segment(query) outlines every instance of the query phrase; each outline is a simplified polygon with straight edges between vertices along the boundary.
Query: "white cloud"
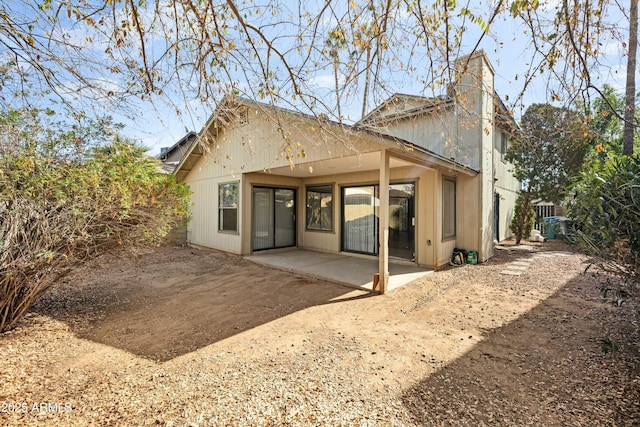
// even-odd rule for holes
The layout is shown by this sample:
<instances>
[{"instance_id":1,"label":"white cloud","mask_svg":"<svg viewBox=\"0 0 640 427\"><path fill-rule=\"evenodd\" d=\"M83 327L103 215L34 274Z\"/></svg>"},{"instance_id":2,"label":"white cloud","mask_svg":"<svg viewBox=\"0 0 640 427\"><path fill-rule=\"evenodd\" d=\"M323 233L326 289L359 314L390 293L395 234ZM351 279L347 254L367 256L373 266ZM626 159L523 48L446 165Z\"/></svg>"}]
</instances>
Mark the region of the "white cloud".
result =
<instances>
[{"instance_id":1,"label":"white cloud","mask_svg":"<svg viewBox=\"0 0 640 427\"><path fill-rule=\"evenodd\" d=\"M319 89L323 88L328 89L335 89L335 76L332 74L327 74L323 75L319 75L308 80L307 85L311 88ZM338 81L339 85L343 85L345 81L345 77L341 72L338 76Z\"/></svg>"},{"instance_id":2,"label":"white cloud","mask_svg":"<svg viewBox=\"0 0 640 427\"><path fill-rule=\"evenodd\" d=\"M545 0L547 1L542 1L540 4L541 9L545 11L554 11L560 8L561 4L561 0Z\"/></svg>"},{"instance_id":3,"label":"white cloud","mask_svg":"<svg viewBox=\"0 0 640 427\"><path fill-rule=\"evenodd\" d=\"M626 53L626 49L621 42L617 41L612 41L605 45L600 49L600 53L605 55L622 56Z\"/></svg>"}]
</instances>

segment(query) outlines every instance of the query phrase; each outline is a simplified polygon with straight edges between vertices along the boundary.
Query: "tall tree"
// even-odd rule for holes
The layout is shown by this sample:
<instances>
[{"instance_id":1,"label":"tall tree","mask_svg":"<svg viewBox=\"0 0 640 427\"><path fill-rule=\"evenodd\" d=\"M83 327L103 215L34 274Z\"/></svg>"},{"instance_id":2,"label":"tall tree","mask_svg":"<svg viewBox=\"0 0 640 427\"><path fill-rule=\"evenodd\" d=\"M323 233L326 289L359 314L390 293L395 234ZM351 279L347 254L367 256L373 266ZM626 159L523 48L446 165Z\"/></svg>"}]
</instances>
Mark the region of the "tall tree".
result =
<instances>
[{"instance_id":1,"label":"tall tree","mask_svg":"<svg viewBox=\"0 0 640 427\"><path fill-rule=\"evenodd\" d=\"M594 138L581 116L574 111L545 104L534 104L528 108L522 118L521 133L517 135L504 158L514 164L514 176L523 183L521 205L519 211L522 215L517 220L520 225L518 229L523 230L532 202L538 199L549 202L558 203L563 199L572 178L580 171L585 155L593 144ZM519 244L521 239L526 236L516 235L516 243Z\"/></svg>"},{"instance_id":2,"label":"tall tree","mask_svg":"<svg viewBox=\"0 0 640 427\"><path fill-rule=\"evenodd\" d=\"M373 59L372 54L373 45L375 40L375 44L376 50L382 48L381 45L385 42L378 39L379 31L377 26L369 24L361 24L355 34L357 51L354 51L354 55L364 52L365 54L364 68L365 78L364 86L362 90L362 104L361 117L364 117L367 111L368 105L368 96L370 89L372 72L371 67ZM374 55L378 52L376 51Z\"/></svg>"},{"instance_id":3,"label":"tall tree","mask_svg":"<svg viewBox=\"0 0 640 427\"><path fill-rule=\"evenodd\" d=\"M599 145L597 147L597 152L611 152L617 154L622 154L623 141L624 121L620 118L625 107L625 100L624 96L620 94L610 85L604 85L601 91L602 95L596 98L592 103L589 113L589 118L588 122L589 126L597 135Z\"/></svg>"},{"instance_id":4,"label":"tall tree","mask_svg":"<svg viewBox=\"0 0 640 427\"><path fill-rule=\"evenodd\" d=\"M636 86L635 82L636 64L636 56L638 40L638 0L630 0L628 51L626 78L625 111L624 109L624 125L623 154L631 156L634 150L635 121L635 98Z\"/></svg>"},{"instance_id":5,"label":"tall tree","mask_svg":"<svg viewBox=\"0 0 640 427\"><path fill-rule=\"evenodd\" d=\"M529 68L511 79L522 83L522 93L535 78L548 77L551 100L571 105L577 96L588 100L588 93L598 90L595 77L605 51L601 46L622 39L630 24L628 14L620 12L620 3L609 0L590 2L567 0L557 2L488 0L459 2L454 0L412 1L371 0L307 2L211 0L151 1L115 0L40 0L33 2L16 1L0 3L0 57L15 64L16 76L12 89L19 90L23 79L37 80L60 99L77 108L88 108L109 99L124 108L133 98L162 99L182 113L186 105L213 103L230 90L251 97L338 119L347 101L369 105L372 99L379 101L396 92L409 90L426 95L441 95L457 77L453 65L458 56L481 48L511 55L500 47L505 38L517 37L526 48L520 55ZM341 28L347 44L339 62L345 85L340 92L341 111L318 90L317 78L330 74L336 61L327 61L326 36L335 27ZM503 34L505 26L495 24L501 20L519 24L519 34ZM355 52L358 66L349 66L348 57ZM360 38L363 24L373 33ZM101 102L80 103L82 99Z\"/></svg>"},{"instance_id":6,"label":"tall tree","mask_svg":"<svg viewBox=\"0 0 640 427\"><path fill-rule=\"evenodd\" d=\"M340 51L346 45L346 41L344 37L343 32L339 26L330 31L326 41L326 46L329 50L329 54L332 60L334 79L337 114L337 119L341 122L343 117L341 109L340 82Z\"/></svg>"}]
</instances>

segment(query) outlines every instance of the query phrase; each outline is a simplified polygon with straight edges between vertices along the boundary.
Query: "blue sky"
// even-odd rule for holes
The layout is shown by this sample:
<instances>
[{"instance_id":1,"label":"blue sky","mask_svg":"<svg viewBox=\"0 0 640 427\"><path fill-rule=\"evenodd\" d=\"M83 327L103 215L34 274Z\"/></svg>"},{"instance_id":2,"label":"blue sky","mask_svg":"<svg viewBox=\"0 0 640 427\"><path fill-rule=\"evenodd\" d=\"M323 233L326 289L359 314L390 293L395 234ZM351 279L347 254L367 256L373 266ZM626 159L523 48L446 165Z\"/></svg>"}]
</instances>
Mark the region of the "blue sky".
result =
<instances>
[{"instance_id":1,"label":"blue sky","mask_svg":"<svg viewBox=\"0 0 640 427\"><path fill-rule=\"evenodd\" d=\"M480 47L486 53L496 70L495 83L496 91L508 105L517 99L523 87L523 76L527 71L532 59L532 52L525 39L521 36L524 30L511 18L498 18L492 27L495 38L485 37ZM193 103L188 110L192 113L177 117L173 114L165 114L162 109L146 112L136 124L144 124L130 127L131 135L141 140L150 148L150 152L157 153L161 147L171 145L185 134L187 130L199 131L211 112L211 108ZM600 87L606 83L622 91L625 85L625 75L626 63L625 50L621 43L609 39L601 48L601 68L593 70L594 84ZM528 105L537 102L551 102L547 83L544 76L533 81L517 104L512 106L516 115L522 114ZM310 82L320 94L324 92L329 97L334 84L332 68L327 66L324 70L319 70L310 78ZM413 93L420 94L424 89L414 80L408 77L405 81L397 81L390 92ZM471 50L480 33L471 26L467 38L467 45L463 45L460 53L464 54ZM342 111L356 121L360 116L361 104L355 100ZM553 9L556 2L547 2L547 8ZM376 105L369 105L369 111ZM332 24L326 23L328 30Z\"/></svg>"},{"instance_id":2,"label":"blue sky","mask_svg":"<svg viewBox=\"0 0 640 427\"><path fill-rule=\"evenodd\" d=\"M99 112L111 114L126 126L123 134L142 142L153 155L159 153L161 147L171 146L188 131L199 131L215 107L216 98L206 102L181 95L179 85L165 86L165 96L155 98L154 103L142 102L131 97L124 103L130 107L125 111L114 109L112 105L86 101L76 96L77 82L62 88L66 98L81 109L95 109ZM495 89L517 117L533 102L549 102L549 86L544 78L536 79L527 89L522 98L517 98L523 87L523 77L531 64L532 50L523 34L525 29L517 25L515 20L507 15L496 20L490 28L493 37L485 36L479 48L484 50L496 70ZM69 19L63 15L61 21L57 23L53 34L87 48L88 58L96 62L83 64L105 90L118 88L122 83L113 79L116 75L104 72L116 63L105 51L109 48L107 37ZM386 87L366 109L371 110L375 104L395 92L430 95L420 80L420 65L429 66L420 49L412 57L408 51L394 52L389 58L399 63L417 65L416 71L405 72L396 64L387 69L388 74L382 76ZM593 70L594 84L599 87L606 83L620 89L624 88L626 60L625 51L621 43L606 39L600 49L602 66ZM267 31L277 39L278 46L293 63L301 60L290 50L292 43L287 25L279 23L284 19L300 25L302 18L297 21L295 16L301 3L285 0L278 3L288 11L275 16L263 15L272 24ZM331 108L335 103L332 93L334 86L333 68L329 62L307 67L306 89L312 91ZM463 55L471 51L480 35L479 27L466 22L466 28L459 54ZM343 101L343 115L354 121L361 117L361 91L356 93L356 97ZM158 32L153 33L147 48L151 57L160 53L166 45L164 35ZM320 35L328 33L337 22L328 15L318 22ZM480 14L490 10L496 0L484 0L479 2L470 2ZM24 9L25 21L33 12L33 4L18 2L11 5L15 10ZM540 1L552 14L559 0ZM325 1L318 0L303 3L309 7L321 7ZM253 0L248 7L255 8L269 0ZM242 66L255 69L256 62L248 60ZM252 88L241 82L240 89L250 94ZM610 19L614 23L626 21L618 14ZM129 60L137 61L134 46L130 51ZM151 26L150 15L140 17ZM405 18L400 11L395 18L400 21ZM362 81L357 88L362 89Z\"/></svg>"}]
</instances>

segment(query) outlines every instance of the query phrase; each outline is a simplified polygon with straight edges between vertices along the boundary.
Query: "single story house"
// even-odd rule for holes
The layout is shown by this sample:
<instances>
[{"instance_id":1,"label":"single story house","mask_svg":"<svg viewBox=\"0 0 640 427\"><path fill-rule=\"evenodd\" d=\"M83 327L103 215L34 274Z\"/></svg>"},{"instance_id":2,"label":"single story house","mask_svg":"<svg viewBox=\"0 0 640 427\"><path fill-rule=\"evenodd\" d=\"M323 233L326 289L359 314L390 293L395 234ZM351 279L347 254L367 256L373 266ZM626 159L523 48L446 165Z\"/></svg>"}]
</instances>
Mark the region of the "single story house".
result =
<instances>
[{"instance_id":1,"label":"single story house","mask_svg":"<svg viewBox=\"0 0 640 427\"><path fill-rule=\"evenodd\" d=\"M379 258L381 292L386 290L389 259L415 263L421 266L437 268L447 264L455 247L477 251L480 263L492 256L494 241L507 237L519 184L510 173L504 157L513 123L494 91L494 69L481 51L458 60L457 65L465 68L462 77L447 96L432 98L397 94L375 109L355 125L348 125L232 96L224 98L174 172L178 180L188 183L192 192L192 216L187 229L188 243L244 255L275 248L294 247Z\"/></svg>"}]
</instances>

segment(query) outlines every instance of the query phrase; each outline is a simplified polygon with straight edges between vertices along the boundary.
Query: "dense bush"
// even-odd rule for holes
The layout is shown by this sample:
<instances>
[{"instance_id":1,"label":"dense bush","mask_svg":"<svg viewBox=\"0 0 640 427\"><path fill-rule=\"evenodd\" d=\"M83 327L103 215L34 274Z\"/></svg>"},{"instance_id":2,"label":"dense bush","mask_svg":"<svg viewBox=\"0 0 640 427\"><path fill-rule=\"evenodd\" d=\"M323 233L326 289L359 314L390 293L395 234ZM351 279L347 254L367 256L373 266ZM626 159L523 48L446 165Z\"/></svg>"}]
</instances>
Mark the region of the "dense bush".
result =
<instances>
[{"instance_id":1,"label":"dense bush","mask_svg":"<svg viewBox=\"0 0 640 427\"><path fill-rule=\"evenodd\" d=\"M615 275L621 278L629 285L636 285L640 279L640 157L617 156L604 162L599 162L589 170L581 174L580 179L573 187L573 200L570 205L570 212L577 224L576 237L586 253L593 256L593 265L601 270Z\"/></svg>"},{"instance_id":2,"label":"dense bush","mask_svg":"<svg viewBox=\"0 0 640 427\"><path fill-rule=\"evenodd\" d=\"M516 244L520 243L521 239L525 238L529 238L532 232L535 222L536 215L535 212L526 199L526 195L524 193L520 193L516 201L513 217L509 228L516 237Z\"/></svg>"},{"instance_id":3,"label":"dense bush","mask_svg":"<svg viewBox=\"0 0 640 427\"><path fill-rule=\"evenodd\" d=\"M174 225L185 217L188 209L188 192L186 187L176 183L174 177L157 173L156 160L146 155L144 148L110 135L108 128L90 126L82 128L42 124L42 114L36 111L11 111L0 115L0 332L11 329L34 302L76 264L116 248L157 243Z\"/></svg>"}]
</instances>

